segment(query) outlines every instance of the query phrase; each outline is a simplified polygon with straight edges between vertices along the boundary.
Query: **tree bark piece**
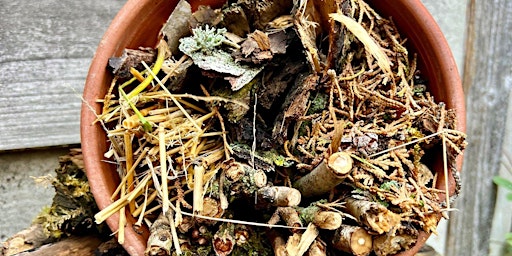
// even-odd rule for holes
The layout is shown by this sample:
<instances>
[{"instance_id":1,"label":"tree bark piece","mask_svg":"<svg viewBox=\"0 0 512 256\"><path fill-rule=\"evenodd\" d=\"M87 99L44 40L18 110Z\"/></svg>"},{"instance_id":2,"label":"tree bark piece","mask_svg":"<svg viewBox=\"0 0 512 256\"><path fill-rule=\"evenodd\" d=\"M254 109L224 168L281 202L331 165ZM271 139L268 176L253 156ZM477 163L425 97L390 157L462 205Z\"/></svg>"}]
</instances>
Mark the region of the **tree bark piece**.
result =
<instances>
[{"instance_id":1,"label":"tree bark piece","mask_svg":"<svg viewBox=\"0 0 512 256\"><path fill-rule=\"evenodd\" d=\"M364 229L360 227L354 226L345 225L341 225L341 227L337 229L332 240L333 247L341 251L347 252L357 256L364 256L369 255L372 250L372 236Z\"/></svg>"},{"instance_id":2,"label":"tree bark piece","mask_svg":"<svg viewBox=\"0 0 512 256\"><path fill-rule=\"evenodd\" d=\"M382 235L374 238L373 243L373 249L376 255L379 256L395 255L398 252L410 249L416 242L418 237L418 232L413 226L407 225L409 226L401 226L396 232Z\"/></svg>"},{"instance_id":3,"label":"tree bark piece","mask_svg":"<svg viewBox=\"0 0 512 256\"><path fill-rule=\"evenodd\" d=\"M353 165L353 161L350 155L344 152L336 152L323 161L312 171L295 182L294 187L299 190L304 197L313 197L328 193L335 187L340 184L351 170Z\"/></svg>"},{"instance_id":4,"label":"tree bark piece","mask_svg":"<svg viewBox=\"0 0 512 256\"><path fill-rule=\"evenodd\" d=\"M101 242L99 238L92 236L86 236L84 237L71 237L55 243L46 245L43 246L34 251L26 252L15 255L21 256L55 256L78 255L94 255L95 250ZM7 255L13 255L15 254L4 254Z\"/></svg>"},{"instance_id":5,"label":"tree bark piece","mask_svg":"<svg viewBox=\"0 0 512 256\"><path fill-rule=\"evenodd\" d=\"M377 232L378 234L382 234L390 231L394 227L399 224L401 219L399 215L392 212L382 205L376 202L369 201L366 199L357 199L353 197L349 197L345 199L346 207L348 213L355 217L357 221L373 231Z\"/></svg>"}]
</instances>

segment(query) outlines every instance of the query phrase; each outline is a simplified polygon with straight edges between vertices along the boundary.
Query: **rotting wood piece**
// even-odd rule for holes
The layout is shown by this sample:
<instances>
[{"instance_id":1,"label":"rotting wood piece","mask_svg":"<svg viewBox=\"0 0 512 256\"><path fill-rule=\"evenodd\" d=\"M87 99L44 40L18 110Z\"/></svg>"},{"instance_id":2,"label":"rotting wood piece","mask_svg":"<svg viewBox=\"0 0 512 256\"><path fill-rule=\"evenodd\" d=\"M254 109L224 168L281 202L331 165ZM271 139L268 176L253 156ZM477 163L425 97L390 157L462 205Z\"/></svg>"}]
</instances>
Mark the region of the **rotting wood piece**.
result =
<instances>
[{"instance_id":1,"label":"rotting wood piece","mask_svg":"<svg viewBox=\"0 0 512 256\"><path fill-rule=\"evenodd\" d=\"M172 211L167 211L166 214L161 213L154 223L152 225L150 229L150 235L148 239L147 246L145 253L146 256L164 256L171 255L171 249L173 244L170 223L169 218L172 218Z\"/></svg>"},{"instance_id":2,"label":"rotting wood piece","mask_svg":"<svg viewBox=\"0 0 512 256\"><path fill-rule=\"evenodd\" d=\"M364 197L355 196L351 196L344 199L345 205L348 213L355 217L359 222L369 229L378 234L382 234L388 232L400 223L401 219L400 215L392 212L382 205L376 202L369 201L369 199Z\"/></svg>"},{"instance_id":3,"label":"rotting wood piece","mask_svg":"<svg viewBox=\"0 0 512 256\"><path fill-rule=\"evenodd\" d=\"M231 161L227 163L223 167L225 174L226 180L224 189L228 187L231 195L240 194L251 195L259 189L265 186L267 182L267 176L263 171L259 170L253 168L247 164L237 162Z\"/></svg>"},{"instance_id":4,"label":"rotting wood piece","mask_svg":"<svg viewBox=\"0 0 512 256\"><path fill-rule=\"evenodd\" d=\"M224 256L228 255L232 252L234 248L236 243L235 238L235 225L232 223L223 223L219 226L218 230L213 237L212 243L213 245L213 249L218 256Z\"/></svg>"},{"instance_id":5,"label":"rotting wood piece","mask_svg":"<svg viewBox=\"0 0 512 256\"><path fill-rule=\"evenodd\" d=\"M341 251L350 253L356 256L364 256L369 255L372 250L372 243L373 245L372 237L366 230L362 228L357 226L341 225L335 232L333 237L331 241L333 247Z\"/></svg>"},{"instance_id":6,"label":"rotting wood piece","mask_svg":"<svg viewBox=\"0 0 512 256\"><path fill-rule=\"evenodd\" d=\"M299 190L304 197L309 197L318 196L329 192L343 181L346 176L352 169L353 161L350 155L344 152L337 152L325 159L312 171L295 182L294 187Z\"/></svg>"},{"instance_id":7,"label":"rotting wood piece","mask_svg":"<svg viewBox=\"0 0 512 256\"><path fill-rule=\"evenodd\" d=\"M378 236L374 238L373 243L373 250L377 256L382 256L393 255L401 251L409 249L416 243L418 236L418 232L415 228L410 225L401 225L395 232Z\"/></svg>"}]
</instances>

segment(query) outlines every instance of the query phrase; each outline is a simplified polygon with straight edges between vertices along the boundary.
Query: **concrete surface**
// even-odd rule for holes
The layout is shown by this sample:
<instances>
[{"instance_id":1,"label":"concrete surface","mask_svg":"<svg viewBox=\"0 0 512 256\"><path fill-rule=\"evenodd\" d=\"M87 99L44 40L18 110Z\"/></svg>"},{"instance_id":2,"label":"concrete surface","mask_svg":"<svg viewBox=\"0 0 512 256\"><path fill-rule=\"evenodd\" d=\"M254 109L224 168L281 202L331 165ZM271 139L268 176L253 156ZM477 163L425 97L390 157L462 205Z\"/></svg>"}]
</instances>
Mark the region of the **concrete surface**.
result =
<instances>
[{"instance_id":1,"label":"concrete surface","mask_svg":"<svg viewBox=\"0 0 512 256\"><path fill-rule=\"evenodd\" d=\"M54 193L52 186L46 187L35 182L33 178L48 175L54 175L54 169L58 167L58 156L67 154L68 150L64 148L56 148L54 149L34 150L28 151L4 153L0 153L0 240L4 241L5 239L29 226L42 207L51 204Z\"/></svg>"}]
</instances>

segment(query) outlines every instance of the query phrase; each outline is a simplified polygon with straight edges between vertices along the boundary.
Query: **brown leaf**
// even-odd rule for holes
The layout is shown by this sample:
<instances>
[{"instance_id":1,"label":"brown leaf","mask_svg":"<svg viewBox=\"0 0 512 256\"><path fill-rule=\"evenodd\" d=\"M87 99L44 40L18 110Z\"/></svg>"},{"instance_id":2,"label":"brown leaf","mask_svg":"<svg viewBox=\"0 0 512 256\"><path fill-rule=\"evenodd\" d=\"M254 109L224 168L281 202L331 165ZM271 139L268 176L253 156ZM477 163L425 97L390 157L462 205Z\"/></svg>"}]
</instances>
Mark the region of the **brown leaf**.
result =
<instances>
[{"instance_id":1,"label":"brown leaf","mask_svg":"<svg viewBox=\"0 0 512 256\"><path fill-rule=\"evenodd\" d=\"M109 60L109 67L112 71L113 74L121 79L126 79L131 77L130 68L133 67L138 70L143 70L144 66L140 63L143 61L147 63L151 63L155 61L156 57L156 52L151 48L139 48L139 50L129 49L125 49L120 57L111 57Z\"/></svg>"}]
</instances>

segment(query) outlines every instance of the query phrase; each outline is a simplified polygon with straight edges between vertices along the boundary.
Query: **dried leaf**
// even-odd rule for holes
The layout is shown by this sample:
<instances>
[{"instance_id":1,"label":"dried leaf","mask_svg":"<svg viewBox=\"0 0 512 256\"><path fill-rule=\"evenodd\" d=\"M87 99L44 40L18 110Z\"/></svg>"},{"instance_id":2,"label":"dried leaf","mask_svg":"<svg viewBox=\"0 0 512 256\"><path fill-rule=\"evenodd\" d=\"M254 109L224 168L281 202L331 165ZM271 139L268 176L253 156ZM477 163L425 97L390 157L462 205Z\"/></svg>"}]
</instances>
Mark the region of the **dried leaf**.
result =
<instances>
[{"instance_id":1,"label":"dried leaf","mask_svg":"<svg viewBox=\"0 0 512 256\"><path fill-rule=\"evenodd\" d=\"M131 77L130 68L132 67L138 70L143 70L144 66L140 63L143 61L147 63L151 63L155 61L156 57L156 52L151 48L140 48L139 50L129 49L125 49L120 57L111 57L109 60L109 67L112 71L113 74L121 79L126 79Z\"/></svg>"},{"instance_id":2,"label":"dried leaf","mask_svg":"<svg viewBox=\"0 0 512 256\"><path fill-rule=\"evenodd\" d=\"M351 18L346 16L339 12L337 13L330 14L330 17L346 26L347 29L352 33L364 44L366 49L377 61L378 66L386 73L392 78L391 65L390 61L387 56L382 50L380 46L374 41L368 33L361 25Z\"/></svg>"},{"instance_id":3,"label":"dried leaf","mask_svg":"<svg viewBox=\"0 0 512 256\"><path fill-rule=\"evenodd\" d=\"M191 6L188 2L184 0L180 0L163 27L160 32L166 39L170 50L173 54L178 51L179 39L185 36L190 34L189 25L189 20L192 16Z\"/></svg>"}]
</instances>

